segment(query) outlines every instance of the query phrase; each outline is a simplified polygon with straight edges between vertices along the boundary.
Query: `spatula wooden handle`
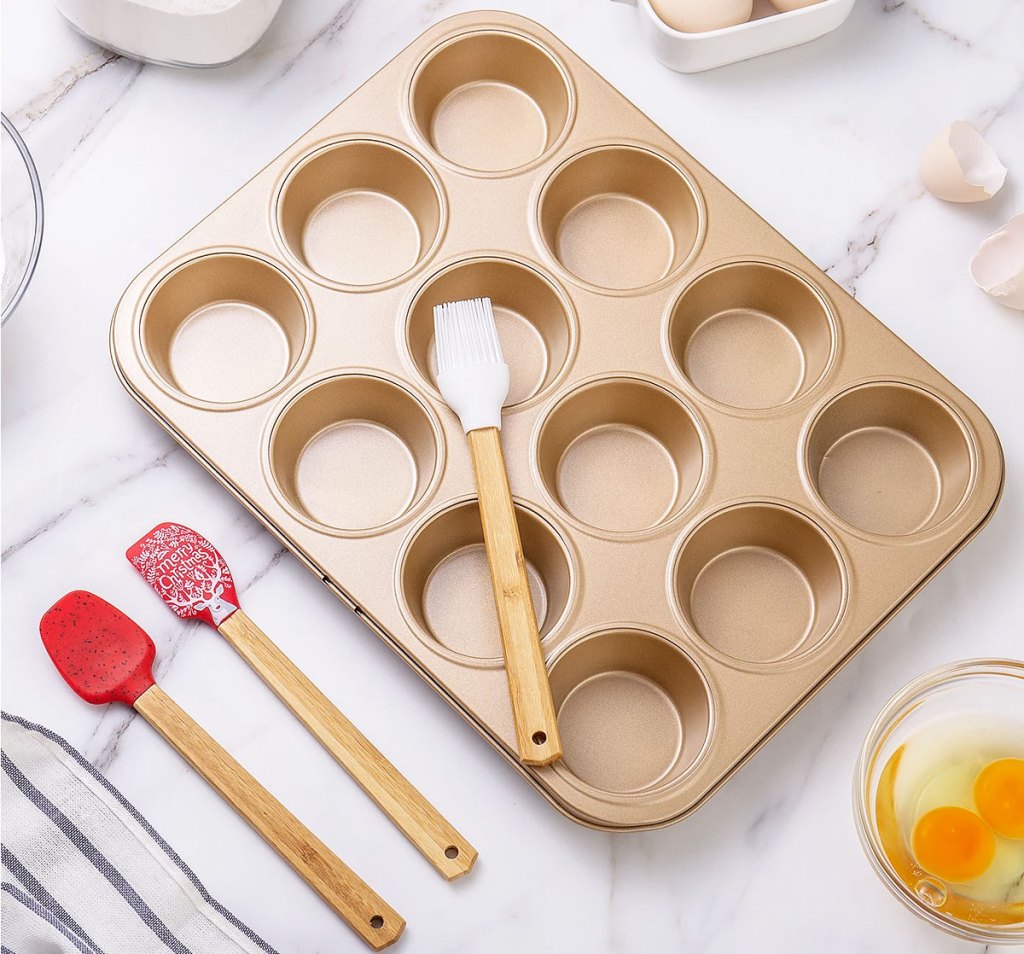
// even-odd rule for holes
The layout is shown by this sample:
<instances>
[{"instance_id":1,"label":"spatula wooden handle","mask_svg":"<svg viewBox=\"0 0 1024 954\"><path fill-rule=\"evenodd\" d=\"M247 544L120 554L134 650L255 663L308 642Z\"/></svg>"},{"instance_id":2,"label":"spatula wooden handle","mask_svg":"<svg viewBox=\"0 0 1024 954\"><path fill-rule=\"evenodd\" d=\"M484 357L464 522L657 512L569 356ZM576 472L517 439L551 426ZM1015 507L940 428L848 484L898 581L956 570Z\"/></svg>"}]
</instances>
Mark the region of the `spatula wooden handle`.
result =
<instances>
[{"instance_id":1,"label":"spatula wooden handle","mask_svg":"<svg viewBox=\"0 0 1024 954\"><path fill-rule=\"evenodd\" d=\"M242 610L237 610L220 625L219 631L253 669L443 876L450 881L467 873L476 861L477 851L439 812L332 703L260 629Z\"/></svg>"},{"instance_id":2,"label":"spatula wooden handle","mask_svg":"<svg viewBox=\"0 0 1024 954\"><path fill-rule=\"evenodd\" d=\"M134 707L282 857L373 950L381 950L396 941L405 927L404 920L215 741L200 726L157 686L153 685L135 700Z\"/></svg>"},{"instance_id":3,"label":"spatula wooden handle","mask_svg":"<svg viewBox=\"0 0 1024 954\"><path fill-rule=\"evenodd\" d=\"M541 649L539 632L498 429L493 427L469 431L468 436L476 479L483 532L500 629L520 759L527 765L547 765L561 758L562 752L550 687Z\"/></svg>"}]
</instances>

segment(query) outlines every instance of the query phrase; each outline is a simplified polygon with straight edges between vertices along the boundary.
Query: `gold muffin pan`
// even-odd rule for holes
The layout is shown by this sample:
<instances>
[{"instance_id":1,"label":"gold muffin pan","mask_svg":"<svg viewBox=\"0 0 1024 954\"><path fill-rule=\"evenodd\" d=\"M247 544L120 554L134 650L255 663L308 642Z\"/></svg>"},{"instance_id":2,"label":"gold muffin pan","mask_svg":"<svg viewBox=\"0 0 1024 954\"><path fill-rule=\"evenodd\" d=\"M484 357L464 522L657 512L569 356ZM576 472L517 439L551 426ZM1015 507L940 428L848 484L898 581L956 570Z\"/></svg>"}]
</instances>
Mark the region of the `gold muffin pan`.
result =
<instances>
[{"instance_id":1,"label":"gold muffin pan","mask_svg":"<svg viewBox=\"0 0 1024 954\"><path fill-rule=\"evenodd\" d=\"M141 273L127 290L113 318L112 349L117 371L132 395L447 700L552 803L576 821L606 829L655 828L692 812L933 575L989 519L1000 493L1004 468L997 436L976 406L860 306L546 30L518 16L481 13L453 17L428 31ZM564 761L538 770L518 763L466 441L435 387L432 306L439 301L490 295L513 379L502 434L565 750Z\"/></svg>"}]
</instances>

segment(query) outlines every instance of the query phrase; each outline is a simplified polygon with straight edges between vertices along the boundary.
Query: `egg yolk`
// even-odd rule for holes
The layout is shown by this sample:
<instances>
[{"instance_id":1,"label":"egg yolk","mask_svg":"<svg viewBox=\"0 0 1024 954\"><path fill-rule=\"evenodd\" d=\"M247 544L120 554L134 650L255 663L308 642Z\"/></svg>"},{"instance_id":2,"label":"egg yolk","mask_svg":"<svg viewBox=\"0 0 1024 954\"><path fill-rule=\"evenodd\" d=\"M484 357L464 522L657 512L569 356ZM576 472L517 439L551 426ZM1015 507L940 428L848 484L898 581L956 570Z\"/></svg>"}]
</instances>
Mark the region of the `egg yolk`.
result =
<instances>
[{"instance_id":1,"label":"egg yolk","mask_svg":"<svg viewBox=\"0 0 1024 954\"><path fill-rule=\"evenodd\" d=\"M983 820L976 814L960 807L947 806L934 809L924 814L915 825L912 838L914 854L920 866L933 875L950 882L959 883L970 881L984 873L993 860L996 846L994 836Z\"/></svg>"},{"instance_id":2,"label":"egg yolk","mask_svg":"<svg viewBox=\"0 0 1024 954\"><path fill-rule=\"evenodd\" d=\"M1024 759L1007 758L993 762L984 768L976 779L974 787L974 799L978 813L996 833L1008 838L1019 839L1024 838Z\"/></svg>"}]
</instances>

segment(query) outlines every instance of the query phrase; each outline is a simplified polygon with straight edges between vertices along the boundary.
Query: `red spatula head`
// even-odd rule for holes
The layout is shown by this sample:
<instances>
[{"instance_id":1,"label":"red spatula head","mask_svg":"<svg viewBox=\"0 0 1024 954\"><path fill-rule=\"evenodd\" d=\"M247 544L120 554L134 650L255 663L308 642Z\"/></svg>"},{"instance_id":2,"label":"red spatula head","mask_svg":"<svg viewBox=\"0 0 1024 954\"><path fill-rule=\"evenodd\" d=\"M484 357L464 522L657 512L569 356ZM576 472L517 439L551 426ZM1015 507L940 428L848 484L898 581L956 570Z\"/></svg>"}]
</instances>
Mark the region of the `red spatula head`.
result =
<instances>
[{"instance_id":1,"label":"red spatula head","mask_svg":"<svg viewBox=\"0 0 1024 954\"><path fill-rule=\"evenodd\" d=\"M65 596L46 612L40 621L40 632L45 647L60 674L76 693L91 704L103 704L117 701L132 705L139 696L154 684L152 668L156 648L148 635L133 621L103 599L87 591L73 591Z\"/></svg>"},{"instance_id":2,"label":"red spatula head","mask_svg":"<svg viewBox=\"0 0 1024 954\"><path fill-rule=\"evenodd\" d=\"M143 577L181 619L201 619L216 628L238 609L238 599L230 570L221 555L207 539L195 531L180 524L166 523L157 526L126 551L127 558Z\"/></svg>"}]
</instances>

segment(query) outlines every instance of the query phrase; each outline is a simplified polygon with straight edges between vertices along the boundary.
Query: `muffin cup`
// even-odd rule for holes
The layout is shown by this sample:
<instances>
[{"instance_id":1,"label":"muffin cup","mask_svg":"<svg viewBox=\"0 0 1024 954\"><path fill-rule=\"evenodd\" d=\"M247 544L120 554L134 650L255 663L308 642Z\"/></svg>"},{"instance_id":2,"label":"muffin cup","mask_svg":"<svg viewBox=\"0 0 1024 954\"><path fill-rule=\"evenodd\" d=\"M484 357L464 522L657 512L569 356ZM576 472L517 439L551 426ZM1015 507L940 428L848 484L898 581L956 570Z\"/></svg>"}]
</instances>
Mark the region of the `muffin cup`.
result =
<instances>
[{"instance_id":1,"label":"muffin cup","mask_svg":"<svg viewBox=\"0 0 1024 954\"><path fill-rule=\"evenodd\" d=\"M679 167L651 150L631 145L612 145L593 148L566 160L541 188L538 213L539 231L549 253L576 280L604 291L622 292L650 287L679 272L694 256L703 234L704 212L695 186Z\"/></svg>"},{"instance_id":2,"label":"muffin cup","mask_svg":"<svg viewBox=\"0 0 1024 954\"><path fill-rule=\"evenodd\" d=\"M581 526L605 534L633 534L654 531L683 513L694 498L706 472L705 443L694 413L670 391L646 380L626 376L594 380L565 394L543 418L535 439L535 459L542 485L555 504Z\"/></svg>"},{"instance_id":3,"label":"muffin cup","mask_svg":"<svg viewBox=\"0 0 1024 954\"><path fill-rule=\"evenodd\" d=\"M302 521L326 533L355 536L381 532L410 515L428 496L440 474L443 452L440 426L430 410L408 390L393 381L371 374L349 373L330 377L312 384L292 398L276 420L269 438L269 468L273 486L288 508Z\"/></svg>"},{"instance_id":4,"label":"muffin cup","mask_svg":"<svg viewBox=\"0 0 1024 954\"><path fill-rule=\"evenodd\" d=\"M585 786L614 797L632 796L665 788L679 781L694 768L706 749L712 732L713 710L711 696L704 677L689 656L668 639L647 630L627 626L596 631L579 637L559 652L549 666L549 676L564 752L563 760L555 768Z\"/></svg>"},{"instance_id":5,"label":"muffin cup","mask_svg":"<svg viewBox=\"0 0 1024 954\"><path fill-rule=\"evenodd\" d=\"M143 305L140 333L143 352L158 381L187 403L226 408L244 406L266 397L296 373L307 351L310 337L310 306L294 281L269 261L244 252L226 251L207 254L178 265L158 283Z\"/></svg>"},{"instance_id":6,"label":"muffin cup","mask_svg":"<svg viewBox=\"0 0 1024 954\"><path fill-rule=\"evenodd\" d=\"M704 395L726 406L743 409L778 408L806 395L821 380L830 365L835 349L835 330L831 310L820 292L793 271L768 262L737 262L716 267L687 286L672 306L668 329L669 350L682 375Z\"/></svg>"},{"instance_id":7,"label":"muffin cup","mask_svg":"<svg viewBox=\"0 0 1024 954\"><path fill-rule=\"evenodd\" d=\"M772 503L756 502L733 505L709 516L687 535L677 552L672 571L672 593L681 619L717 657L755 667L790 662L820 648L834 630L846 604L846 571L838 549L821 528L795 510Z\"/></svg>"},{"instance_id":8,"label":"muffin cup","mask_svg":"<svg viewBox=\"0 0 1024 954\"><path fill-rule=\"evenodd\" d=\"M445 221L445 206L439 185L425 166L408 151L386 141L356 139L329 143L301 159L286 176L276 200L276 221L279 239L294 261L310 276L329 285L357 290L391 284L417 267L430 253L440 236Z\"/></svg>"},{"instance_id":9,"label":"muffin cup","mask_svg":"<svg viewBox=\"0 0 1024 954\"><path fill-rule=\"evenodd\" d=\"M550 152L565 135L573 117L574 97L566 72L550 51L524 36L504 31L479 31L455 37L431 51L418 67L412 81L410 107L414 125L425 142L444 159L466 171L481 174L500 174L528 167Z\"/></svg>"},{"instance_id":10,"label":"muffin cup","mask_svg":"<svg viewBox=\"0 0 1024 954\"><path fill-rule=\"evenodd\" d=\"M410 309L406 325L405 342L413 365L433 392L437 393L433 308L436 304L482 297L491 298L503 353L510 358L510 386L505 408L515 408L545 393L558 381L575 351L576 339L576 319L568 300L551 281L529 265L506 258L482 257L459 262L445 268L430 278L417 294Z\"/></svg>"},{"instance_id":11,"label":"muffin cup","mask_svg":"<svg viewBox=\"0 0 1024 954\"><path fill-rule=\"evenodd\" d=\"M499 666L504 663L478 503L470 498L429 517L412 535L399 560L398 585L404 611L418 633L433 650L469 665ZM566 542L550 523L532 509L516 503L516 513L538 625L542 640L556 630L570 607L575 587L575 568Z\"/></svg>"},{"instance_id":12,"label":"muffin cup","mask_svg":"<svg viewBox=\"0 0 1024 954\"><path fill-rule=\"evenodd\" d=\"M818 413L808 429L804 446L804 465L809 482L824 506L843 522L866 533L890 537L903 537L931 530L950 518L960 507L972 483L975 466L972 442L961 420L945 402L919 387L895 382L876 382L856 386L834 398Z\"/></svg>"}]
</instances>

